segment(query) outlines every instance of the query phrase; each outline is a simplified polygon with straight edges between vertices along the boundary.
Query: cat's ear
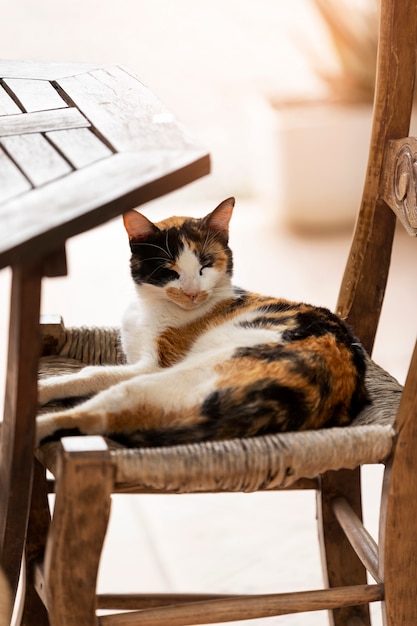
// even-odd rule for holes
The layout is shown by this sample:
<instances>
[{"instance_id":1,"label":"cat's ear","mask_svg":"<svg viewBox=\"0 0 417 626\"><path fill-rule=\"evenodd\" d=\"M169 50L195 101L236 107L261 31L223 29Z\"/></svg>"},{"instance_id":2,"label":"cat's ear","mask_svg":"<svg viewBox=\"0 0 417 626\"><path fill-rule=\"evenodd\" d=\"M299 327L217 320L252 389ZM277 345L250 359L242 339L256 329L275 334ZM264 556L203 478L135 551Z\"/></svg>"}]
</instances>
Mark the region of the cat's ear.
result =
<instances>
[{"instance_id":1,"label":"cat's ear","mask_svg":"<svg viewBox=\"0 0 417 626\"><path fill-rule=\"evenodd\" d=\"M235 203L235 199L236 198L232 197L225 200L216 207L205 219L207 220L207 224L210 230L227 234L230 220L232 216L233 210Z\"/></svg>"},{"instance_id":2,"label":"cat's ear","mask_svg":"<svg viewBox=\"0 0 417 626\"><path fill-rule=\"evenodd\" d=\"M153 234L155 234L159 231L158 227L142 214L132 210L123 215L124 225L129 237L129 240L132 241L144 239Z\"/></svg>"}]
</instances>

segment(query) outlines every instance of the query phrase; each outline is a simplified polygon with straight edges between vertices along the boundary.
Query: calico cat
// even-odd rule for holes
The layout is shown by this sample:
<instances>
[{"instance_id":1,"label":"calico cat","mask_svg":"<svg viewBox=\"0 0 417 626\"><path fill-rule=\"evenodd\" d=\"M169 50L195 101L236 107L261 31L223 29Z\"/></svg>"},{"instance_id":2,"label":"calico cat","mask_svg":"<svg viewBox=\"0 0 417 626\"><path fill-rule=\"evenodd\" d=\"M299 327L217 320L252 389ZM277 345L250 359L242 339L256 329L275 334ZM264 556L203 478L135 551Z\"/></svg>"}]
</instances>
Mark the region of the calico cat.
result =
<instances>
[{"instance_id":1,"label":"calico cat","mask_svg":"<svg viewBox=\"0 0 417 626\"><path fill-rule=\"evenodd\" d=\"M129 446L161 446L181 443L348 425L368 401L364 382L365 358L361 345L343 321L326 309L247 292L232 285L232 253L228 245L228 230L235 199L229 198L202 219L173 217L154 224L138 212L131 211L123 215L131 250L131 272L138 296L127 312L123 321L122 342L128 365L87 367L77 373L49 378L39 382L39 400L42 405L56 398L88 397L76 407L38 416L36 440L40 443L71 434L101 434Z\"/></svg>"}]
</instances>

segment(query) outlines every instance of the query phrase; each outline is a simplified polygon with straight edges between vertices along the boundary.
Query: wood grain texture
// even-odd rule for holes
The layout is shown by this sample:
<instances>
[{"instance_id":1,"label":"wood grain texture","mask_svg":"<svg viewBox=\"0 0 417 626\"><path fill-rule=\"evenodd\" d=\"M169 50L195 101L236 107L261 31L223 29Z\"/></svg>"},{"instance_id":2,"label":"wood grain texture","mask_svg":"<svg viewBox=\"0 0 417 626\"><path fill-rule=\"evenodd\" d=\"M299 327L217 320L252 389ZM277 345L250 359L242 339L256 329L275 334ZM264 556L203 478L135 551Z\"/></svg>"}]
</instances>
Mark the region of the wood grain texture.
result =
<instances>
[{"instance_id":1,"label":"wood grain texture","mask_svg":"<svg viewBox=\"0 0 417 626\"><path fill-rule=\"evenodd\" d=\"M3 84L12 92L19 103L23 111L30 112L62 108L67 106L66 102L62 99L49 81L34 79L26 79L19 78L15 79L4 79Z\"/></svg>"},{"instance_id":2,"label":"wood grain texture","mask_svg":"<svg viewBox=\"0 0 417 626\"><path fill-rule=\"evenodd\" d=\"M43 135L39 133L26 134L0 138L0 143L6 150L8 154L19 167L30 182L36 187L57 179L71 172L72 168L53 147Z\"/></svg>"},{"instance_id":3,"label":"wood grain texture","mask_svg":"<svg viewBox=\"0 0 417 626\"><path fill-rule=\"evenodd\" d=\"M33 454L37 400L37 375L40 346L39 319L40 293L42 273L41 262L18 266L13 269L8 360L6 386L5 408L1 435L0 478L0 553L2 565L9 580L12 592L16 592L21 559L27 524L32 476Z\"/></svg>"},{"instance_id":4,"label":"wood grain texture","mask_svg":"<svg viewBox=\"0 0 417 626\"><path fill-rule=\"evenodd\" d=\"M417 345L414 351L397 418L398 437L392 461L387 470L384 481L384 497L382 506L380 531L381 559L381 574L385 582L385 596L386 626L409 625L417 623L417 564L416 522L417 518L417 458L416 453L417 429Z\"/></svg>"},{"instance_id":5,"label":"wood grain texture","mask_svg":"<svg viewBox=\"0 0 417 626\"><path fill-rule=\"evenodd\" d=\"M413 204L415 199L409 196L408 167L398 170L391 149L407 139L412 108L416 65L415 42L417 27L417 3L413 0L405 0L400 3L393 0L385 0L381 5L380 41L378 55L378 72L370 153L363 198L350 255L339 296L337 312L352 325L368 351L372 351L388 275L395 224L395 216L390 207L405 198ZM386 472L382 497L380 527L380 575L385 585L385 602L383 606L384 626L393 626L417 623L417 613L415 599L417 592L417 558L415 544L417 470L415 452L417 437L416 415L417 405L417 385L416 378L417 358L414 357L400 407L397 423L399 434L392 462ZM410 159L406 152L400 158Z\"/></svg>"},{"instance_id":6,"label":"wood grain texture","mask_svg":"<svg viewBox=\"0 0 417 626\"><path fill-rule=\"evenodd\" d=\"M9 200L31 189L31 184L27 179L0 146L0 204Z\"/></svg>"},{"instance_id":7,"label":"wood grain texture","mask_svg":"<svg viewBox=\"0 0 417 626\"><path fill-rule=\"evenodd\" d=\"M46 542L51 518L49 508L46 475L45 469L35 458L34 463L34 471L33 486L28 527L25 548L25 594L23 594L23 605L21 611L22 617L18 626L49 626L49 621L46 609L42 600L43 590L39 583L39 565L44 557Z\"/></svg>"},{"instance_id":8,"label":"wood grain texture","mask_svg":"<svg viewBox=\"0 0 417 626\"><path fill-rule=\"evenodd\" d=\"M376 582L381 583L383 582L380 577L378 572L379 568L379 562L378 547L376 543L365 528L362 522L356 515L345 498L336 498L332 502L332 508L335 515L356 553L366 568L373 577Z\"/></svg>"},{"instance_id":9,"label":"wood grain texture","mask_svg":"<svg viewBox=\"0 0 417 626\"><path fill-rule=\"evenodd\" d=\"M206 601L236 598L236 594L182 593L158 593L136 594L98 594L97 598L97 602L98 609L111 610L140 610L175 605L180 605Z\"/></svg>"},{"instance_id":10,"label":"wood grain texture","mask_svg":"<svg viewBox=\"0 0 417 626\"><path fill-rule=\"evenodd\" d=\"M370 602L381 600L383 593L382 587L378 585L365 585L342 589L329 589L313 591L253 596L238 596L217 600L201 601L194 604L190 603L151 610L98 617L98 626L167 626L186 626L225 622L263 617L329 609L335 606L348 606L353 603ZM348 622L343 625L347 626Z\"/></svg>"},{"instance_id":11,"label":"wood grain texture","mask_svg":"<svg viewBox=\"0 0 417 626\"><path fill-rule=\"evenodd\" d=\"M361 585L366 584L367 578L365 568L352 547L344 532L340 526L334 513L332 504L335 498L342 497L346 499L358 518L362 518L360 482L360 467L355 470L341 470L337 472L328 472L321 477L321 489L317 492L317 513L320 548L324 582L326 586L339 588L348 585ZM366 604L346 607L338 607L329 613L329 626L345 626L351 621L358 620L359 624L370 626L370 619L369 608Z\"/></svg>"},{"instance_id":12,"label":"wood grain texture","mask_svg":"<svg viewBox=\"0 0 417 626\"><path fill-rule=\"evenodd\" d=\"M62 454L59 461L56 479L57 486L54 512L46 549L44 568L46 587L46 600L50 622L55 626L96 626L96 579L101 552L110 512L113 471L106 445L101 437L85 437L83 438L84 450L78 451L70 442L71 438L62 440Z\"/></svg>"},{"instance_id":13,"label":"wood grain texture","mask_svg":"<svg viewBox=\"0 0 417 626\"><path fill-rule=\"evenodd\" d=\"M88 127L91 123L74 107L69 107L65 109L59 109L47 111L39 111L31 113L22 113L18 115L13 115L5 117L0 117L0 137L5 137L13 135L19 135L27 133L35 133L74 128Z\"/></svg>"},{"instance_id":14,"label":"wood grain texture","mask_svg":"<svg viewBox=\"0 0 417 626\"><path fill-rule=\"evenodd\" d=\"M23 78L34 79L53 80L64 77L71 76L93 70L98 69L104 65L100 64L54 62L50 61L46 62L36 62L20 60L0 60L0 78Z\"/></svg>"},{"instance_id":15,"label":"wood grain texture","mask_svg":"<svg viewBox=\"0 0 417 626\"><path fill-rule=\"evenodd\" d=\"M47 138L52 142L72 165L76 169L80 169L97 161L112 155L112 150L105 144L88 128L81 128L79 129L65 130L50 132L46 133Z\"/></svg>"},{"instance_id":16,"label":"wood grain texture","mask_svg":"<svg viewBox=\"0 0 417 626\"><path fill-rule=\"evenodd\" d=\"M339 294L337 312L352 325L367 350L371 353L374 341L387 280L395 222L395 216L382 198L382 168L387 142L392 139L399 139L408 135L413 99L413 88L415 77L415 40L417 29L417 12L414 0L397 3L387 0L382 3L380 37L378 53L378 72L370 151L363 196L350 255Z\"/></svg>"},{"instance_id":17,"label":"wood grain texture","mask_svg":"<svg viewBox=\"0 0 417 626\"><path fill-rule=\"evenodd\" d=\"M417 193L416 189L417 179L417 140L414 136L398 140L392 140L388 142L386 156L384 162L384 168L382 182L382 192L383 198L390 208L394 211L408 233L415 237L417 233Z\"/></svg>"},{"instance_id":18,"label":"wood grain texture","mask_svg":"<svg viewBox=\"0 0 417 626\"><path fill-rule=\"evenodd\" d=\"M77 105L82 112L117 151L140 150L146 152L157 150L170 151L185 150L193 144L184 129L149 90L135 78L118 67L107 67L93 72L56 81L59 86Z\"/></svg>"},{"instance_id":19,"label":"wood grain texture","mask_svg":"<svg viewBox=\"0 0 417 626\"><path fill-rule=\"evenodd\" d=\"M13 99L7 92L0 83L0 114L1 116L21 113L22 111Z\"/></svg>"}]
</instances>

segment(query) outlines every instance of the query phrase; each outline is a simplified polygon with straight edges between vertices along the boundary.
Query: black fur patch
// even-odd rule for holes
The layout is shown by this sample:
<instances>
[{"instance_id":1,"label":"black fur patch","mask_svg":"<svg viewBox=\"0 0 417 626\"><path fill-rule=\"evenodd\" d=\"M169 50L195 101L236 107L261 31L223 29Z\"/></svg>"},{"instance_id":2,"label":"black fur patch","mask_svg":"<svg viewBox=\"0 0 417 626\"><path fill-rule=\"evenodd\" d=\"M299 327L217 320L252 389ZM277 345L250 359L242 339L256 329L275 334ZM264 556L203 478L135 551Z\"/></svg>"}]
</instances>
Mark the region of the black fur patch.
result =
<instances>
[{"instance_id":1,"label":"black fur patch","mask_svg":"<svg viewBox=\"0 0 417 626\"><path fill-rule=\"evenodd\" d=\"M280 317L264 315L253 319L253 320L242 321L239 325L244 328L273 328L277 326L285 323L291 320L291 318L287 316Z\"/></svg>"},{"instance_id":2,"label":"black fur patch","mask_svg":"<svg viewBox=\"0 0 417 626\"><path fill-rule=\"evenodd\" d=\"M265 305L260 306L257 310L263 313L268 314L278 314L287 312L291 312L295 311L299 309L299 304L286 301L282 300L283 301L279 301Z\"/></svg>"},{"instance_id":3,"label":"black fur patch","mask_svg":"<svg viewBox=\"0 0 417 626\"><path fill-rule=\"evenodd\" d=\"M84 435L79 428L62 428L58 429L51 434L41 440L40 445L50 442L58 441L64 437L75 436L79 436Z\"/></svg>"},{"instance_id":4,"label":"black fur patch","mask_svg":"<svg viewBox=\"0 0 417 626\"><path fill-rule=\"evenodd\" d=\"M105 435L110 439L128 448L143 447L164 447L174 445L178 445L203 441L209 438L206 432L203 424L190 426L156 429L147 431L143 430L138 430L128 433L116 432Z\"/></svg>"},{"instance_id":5,"label":"black fur patch","mask_svg":"<svg viewBox=\"0 0 417 626\"><path fill-rule=\"evenodd\" d=\"M226 438L230 436L250 436L292 430L298 430L305 422L309 414L309 407L303 392L280 384L273 380L266 379L248 386L245 390L243 396L236 400L236 390L228 388L217 390L209 395L204 402L201 411L208 421L204 428L210 433L210 438ZM252 431L256 426L256 432Z\"/></svg>"},{"instance_id":6,"label":"black fur patch","mask_svg":"<svg viewBox=\"0 0 417 626\"><path fill-rule=\"evenodd\" d=\"M289 329L283 333L283 340L288 341L301 340L310 337L319 337L330 333L335 336L338 342L350 347L353 340L353 337L346 325L335 315L325 308L312 308L304 311L300 311L295 315L296 325L295 329Z\"/></svg>"},{"instance_id":7,"label":"black fur patch","mask_svg":"<svg viewBox=\"0 0 417 626\"><path fill-rule=\"evenodd\" d=\"M267 362L272 362L281 360L285 358L292 360L293 358L293 353L288 351L283 344L267 343L269 344L259 344L252 346L237 348L231 357L238 358L245 357L263 360Z\"/></svg>"},{"instance_id":8,"label":"black fur patch","mask_svg":"<svg viewBox=\"0 0 417 626\"><path fill-rule=\"evenodd\" d=\"M179 229L173 227L148 236L145 241L132 241L130 245L132 253L130 262L132 278L138 284L147 283L158 286L163 286L176 277L175 273L168 267L176 260L183 249L183 244L179 236Z\"/></svg>"}]
</instances>

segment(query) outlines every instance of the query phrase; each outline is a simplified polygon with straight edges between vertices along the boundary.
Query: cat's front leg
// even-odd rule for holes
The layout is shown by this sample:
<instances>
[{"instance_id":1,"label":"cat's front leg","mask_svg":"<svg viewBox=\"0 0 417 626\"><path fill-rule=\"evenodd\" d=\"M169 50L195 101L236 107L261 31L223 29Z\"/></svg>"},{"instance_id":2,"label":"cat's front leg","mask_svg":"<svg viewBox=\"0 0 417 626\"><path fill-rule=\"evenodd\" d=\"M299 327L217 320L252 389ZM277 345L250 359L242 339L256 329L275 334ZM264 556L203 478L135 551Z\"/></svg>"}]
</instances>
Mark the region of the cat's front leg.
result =
<instances>
[{"instance_id":1,"label":"cat's front leg","mask_svg":"<svg viewBox=\"0 0 417 626\"><path fill-rule=\"evenodd\" d=\"M159 369L152 359L129 365L109 366L88 366L75 373L52 376L38 381L38 403L42 406L53 400L76 397L89 397L112 386L130 379L138 375L155 372Z\"/></svg>"},{"instance_id":2,"label":"cat's front leg","mask_svg":"<svg viewBox=\"0 0 417 626\"><path fill-rule=\"evenodd\" d=\"M49 440L57 440L63 436L80 435L105 435L114 430L120 430L127 426L131 427L131 421L136 425L141 421L140 411L135 410L143 395L143 390L147 385L139 370L139 365L144 365L139 363L134 366L90 367L84 368L88 374L82 379L83 370L75 374L52 377L41 382L41 388L44 398L49 395L56 399L65 397L84 396L94 388L94 396L71 408L41 414L36 417L36 446ZM103 383L105 377L108 384L102 391L97 388Z\"/></svg>"},{"instance_id":3,"label":"cat's front leg","mask_svg":"<svg viewBox=\"0 0 417 626\"><path fill-rule=\"evenodd\" d=\"M105 423L99 414L86 414L81 404L82 408L76 407L69 409L38 415L36 421L36 438L35 447L37 447L42 443L50 441L56 441L65 436L94 435L96 434L105 435Z\"/></svg>"}]
</instances>

